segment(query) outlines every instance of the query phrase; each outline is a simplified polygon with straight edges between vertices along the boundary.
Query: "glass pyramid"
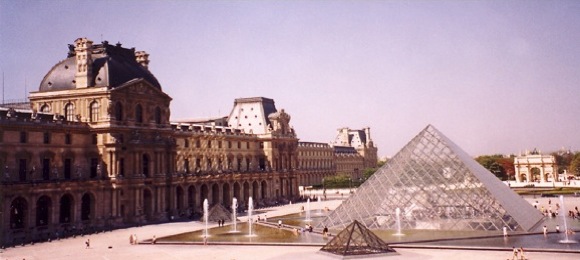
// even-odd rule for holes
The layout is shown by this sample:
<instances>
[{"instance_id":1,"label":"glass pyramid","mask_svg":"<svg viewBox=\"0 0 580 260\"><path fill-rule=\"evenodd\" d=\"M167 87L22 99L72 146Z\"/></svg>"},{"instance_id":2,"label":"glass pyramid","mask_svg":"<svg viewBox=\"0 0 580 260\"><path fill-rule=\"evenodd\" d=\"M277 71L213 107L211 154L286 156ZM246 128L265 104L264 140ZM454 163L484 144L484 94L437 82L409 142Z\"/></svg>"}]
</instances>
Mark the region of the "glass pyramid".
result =
<instances>
[{"instance_id":1,"label":"glass pyramid","mask_svg":"<svg viewBox=\"0 0 580 260\"><path fill-rule=\"evenodd\" d=\"M510 231L532 231L538 227L543 218L539 212L456 145L431 125L429 125L415 137L390 160L357 189L355 193L320 223L318 227L327 226L332 229L341 229L357 220L370 229L394 230L398 229L396 209L400 208L399 221L401 229L467 230L502 230L504 226Z\"/></svg>"}]
</instances>

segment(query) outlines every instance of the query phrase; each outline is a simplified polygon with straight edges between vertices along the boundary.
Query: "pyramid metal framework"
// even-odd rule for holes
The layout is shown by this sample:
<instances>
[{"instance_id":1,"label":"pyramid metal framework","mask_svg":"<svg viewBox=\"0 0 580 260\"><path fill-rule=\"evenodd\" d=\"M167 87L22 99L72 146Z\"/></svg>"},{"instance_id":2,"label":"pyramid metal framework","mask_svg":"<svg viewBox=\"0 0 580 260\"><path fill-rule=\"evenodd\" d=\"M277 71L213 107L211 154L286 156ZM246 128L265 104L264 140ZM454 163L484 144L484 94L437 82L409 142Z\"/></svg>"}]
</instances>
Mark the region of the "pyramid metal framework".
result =
<instances>
[{"instance_id":1,"label":"pyramid metal framework","mask_svg":"<svg viewBox=\"0 0 580 260\"><path fill-rule=\"evenodd\" d=\"M359 222L355 220L343 230L340 232L330 241L326 245L319 250L325 252L346 257L350 256L373 255L380 255L396 253L396 251L390 247L380 238L365 227Z\"/></svg>"},{"instance_id":2,"label":"pyramid metal framework","mask_svg":"<svg viewBox=\"0 0 580 260\"><path fill-rule=\"evenodd\" d=\"M332 229L341 229L356 219L371 229L394 230L398 227L396 209L400 209L399 222L402 229L469 230L502 230L504 226L513 231L532 231L538 228L543 218L539 211L532 206L435 128L429 125L415 137L390 160L357 189L355 193L320 223L318 227L327 226Z\"/></svg>"}]
</instances>

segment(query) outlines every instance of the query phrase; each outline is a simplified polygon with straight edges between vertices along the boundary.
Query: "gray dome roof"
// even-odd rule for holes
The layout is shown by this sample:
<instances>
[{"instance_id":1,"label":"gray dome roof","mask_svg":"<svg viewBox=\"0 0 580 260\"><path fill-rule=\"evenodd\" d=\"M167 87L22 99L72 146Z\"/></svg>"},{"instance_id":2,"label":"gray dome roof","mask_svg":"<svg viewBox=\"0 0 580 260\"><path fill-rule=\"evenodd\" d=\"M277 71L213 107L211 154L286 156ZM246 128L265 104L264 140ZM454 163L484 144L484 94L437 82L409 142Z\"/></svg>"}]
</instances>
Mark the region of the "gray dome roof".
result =
<instances>
[{"instance_id":1,"label":"gray dome roof","mask_svg":"<svg viewBox=\"0 0 580 260\"><path fill-rule=\"evenodd\" d=\"M139 79L143 79L153 86L162 89L155 76L150 73L148 69L144 67L136 61L134 49L130 49L122 48L120 44L114 45L109 45L106 41L101 44L93 45L92 53L93 65L93 75L90 86L114 88L132 80ZM76 68L74 52L70 46L71 51L66 59L58 63L46 74L41 83L39 88L39 92L75 89L75 68Z\"/></svg>"}]
</instances>

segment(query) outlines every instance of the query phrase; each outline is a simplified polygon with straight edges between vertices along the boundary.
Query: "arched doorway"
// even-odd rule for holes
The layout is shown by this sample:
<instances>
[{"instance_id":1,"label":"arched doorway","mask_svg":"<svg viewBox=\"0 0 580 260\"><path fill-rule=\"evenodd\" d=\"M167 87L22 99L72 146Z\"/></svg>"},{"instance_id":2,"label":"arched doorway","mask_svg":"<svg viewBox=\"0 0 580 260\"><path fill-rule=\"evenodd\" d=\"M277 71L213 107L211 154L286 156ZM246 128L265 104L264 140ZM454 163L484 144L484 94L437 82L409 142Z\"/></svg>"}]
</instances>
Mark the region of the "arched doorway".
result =
<instances>
[{"instance_id":1,"label":"arched doorway","mask_svg":"<svg viewBox=\"0 0 580 260\"><path fill-rule=\"evenodd\" d=\"M27 218L26 218L28 211L28 207L27 202L24 198L20 197L18 197L12 201L10 208L10 228L13 229L19 229L26 228L27 226Z\"/></svg>"},{"instance_id":2,"label":"arched doorway","mask_svg":"<svg viewBox=\"0 0 580 260\"><path fill-rule=\"evenodd\" d=\"M230 195L230 186L228 183L224 183L222 187L222 197L223 203L222 203L227 209L231 205L231 201L232 199Z\"/></svg>"},{"instance_id":3,"label":"arched doorway","mask_svg":"<svg viewBox=\"0 0 580 260\"><path fill-rule=\"evenodd\" d=\"M62 196L60 200L59 223L71 223L73 219L73 212L74 204L72 195L68 194L66 194Z\"/></svg>"},{"instance_id":4,"label":"arched doorway","mask_svg":"<svg viewBox=\"0 0 580 260\"><path fill-rule=\"evenodd\" d=\"M238 199L242 198L241 197L241 188L239 183L237 182L235 182L233 186L234 186L233 192L233 196Z\"/></svg>"},{"instance_id":5,"label":"arched doorway","mask_svg":"<svg viewBox=\"0 0 580 260\"><path fill-rule=\"evenodd\" d=\"M220 204L219 193L220 195L219 188L218 184L213 184L212 187L212 198L211 203L212 205L219 204Z\"/></svg>"},{"instance_id":6,"label":"arched doorway","mask_svg":"<svg viewBox=\"0 0 580 260\"><path fill-rule=\"evenodd\" d=\"M202 202L202 204L205 199L208 199L208 192L209 194L208 188L206 184L204 184L201 186L200 197L200 198Z\"/></svg>"},{"instance_id":7,"label":"arched doorway","mask_svg":"<svg viewBox=\"0 0 580 260\"><path fill-rule=\"evenodd\" d=\"M532 179L533 180L536 182L542 182L545 180L542 180L541 176L541 172L539 168L538 168L535 167L530 170Z\"/></svg>"},{"instance_id":8,"label":"arched doorway","mask_svg":"<svg viewBox=\"0 0 580 260\"><path fill-rule=\"evenodd\" d=\"M144 189L143 192L143 213L145 217L146 220L152 220L153 212L153 199L152 192L148 189Z\"/></svg>"},{"instance_id":9,"label":"arched doorway","mask_svg":"<svg viewBox=\"0 0 580 260\"><path fill-rule=\"evenodd\" d=\"M90 194L86 193L82 196L81 201L81 221L88 221L92 218L93 206L93 200Z\"/></svg>"},{"instance_id":10,"label":"arched doorway","mask_svg":"<svg viewBox=\"0 0 580 260\"><path fill-rule=\"evenodd\" d=\"M191 217L194 212L196 203L196 194L195 187L196 186L192 185L188 187L188 209L188 213L190 217Z\"/></svg>"},{"instance_id":11,"label":"arched doorway","mask_svg":"<svg viewBox=\"0 0 580 260\"><path fill-rule=\"evenodd\" d=\"M50 218L49 218L51 211L52 206L51 199L47 196L42 196L37 200L36 207L36 226L46 226L50 224Z\"/></svg>"},{"instance_id":12,"label":"arched doorway","mask_svg":"<svg viewBox=\"0 0 580 260\"><path fill-rule=\"evenodd\" d=\"M250 190L250 186L248 182L244 182L243 187L243 199L244 203L247 203L249 201L250 193L249 188Z\"/></svg>"},{"instance_id":13,"label":"arched doorway","mask_svg":"<svg viewBox=\"0 0 580 260\"><path fill-rule=\"evenodd\" d=\"M261 198L263 199L268 198L267 191L267 183L266 181L262 181L261 186Z\"/></svg>"},{"instance_id":14,"label":"arched doorway","mask_svg":"<svg viewBox=\"0 0 580 260\"><path fill-rule=\"evenodd\" d=\"M184 193L183 189L179 186L177 186L176 189L176 208L179 216L182 216L180 215L184 214L183 207L184 197L183 199Z\"/></svg>"},{"instance_id":15,"label":"arched doorway","mask_svg":"<svg viewBox=\"0 0 580 260\"><path fill-rule=\"evenodd\" d=\"M254 181L252 184L252 196L254 199L255 200L262 199L259 196L260 192L259 194L259 186L258 181Z\"/></svg>"}]
</instances>

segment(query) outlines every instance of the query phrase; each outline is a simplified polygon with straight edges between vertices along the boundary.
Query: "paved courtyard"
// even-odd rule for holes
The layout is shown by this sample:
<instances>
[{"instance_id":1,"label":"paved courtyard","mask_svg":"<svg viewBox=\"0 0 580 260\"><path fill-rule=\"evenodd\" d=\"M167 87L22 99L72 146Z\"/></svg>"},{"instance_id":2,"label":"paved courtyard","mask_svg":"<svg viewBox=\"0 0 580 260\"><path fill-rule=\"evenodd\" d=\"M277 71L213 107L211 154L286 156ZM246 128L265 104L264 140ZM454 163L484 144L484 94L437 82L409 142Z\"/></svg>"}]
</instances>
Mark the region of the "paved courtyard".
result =
<instances>
[{"instance_id":1,"label":"paved courtyard","mask_svg":"<svg viewBox=\"0 0 580 260\"><path fill-rule=\"evenodd\" d=\"M151 239L155 235L156 237L202 229L205 225L196 221L190 222L177 222L122 229L88 236L64 239L57 241L41 243L4 249L0 255L0 259L20 260L55 259L128 259L150 260L169 259L281 259L335 259L329 256L317 253L321 247L305 246L243 246L221 245L154 245L148 244L130 245L129 238L131 234L136 234L139 241ZM381 259L408 259L412 260L443 259L447 260L452 259L512 259L510 251L468 250L416 249L397 248L398 255L384 257ZM580 254L539 252L526 252L526 259L580 259ZM268 212L268 218L298 212L303 203L270 208ZM322 205L310 205L315 210L317 206L335 208L340 204L340 200L323 201ZM566 205L569 209L580 205L580 198L572 198L566 200ZM527 198L531 203L538 199L540 204L548 205L548 198ZM90 248L86 249L84 243L90 238Z\"/></svg>"}]
</instances>

